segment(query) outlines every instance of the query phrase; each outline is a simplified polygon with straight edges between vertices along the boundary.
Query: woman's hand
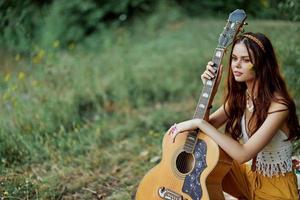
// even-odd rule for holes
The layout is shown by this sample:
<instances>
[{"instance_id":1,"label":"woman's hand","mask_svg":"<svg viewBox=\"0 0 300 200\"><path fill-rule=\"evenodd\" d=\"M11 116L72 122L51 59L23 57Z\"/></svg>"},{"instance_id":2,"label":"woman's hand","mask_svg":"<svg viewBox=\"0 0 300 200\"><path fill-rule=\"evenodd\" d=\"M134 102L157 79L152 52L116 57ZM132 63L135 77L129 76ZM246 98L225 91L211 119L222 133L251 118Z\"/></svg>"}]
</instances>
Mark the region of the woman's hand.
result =
<instances>
[{"instance_id":1,"label":"woman's hand","mask_svg":"<svg viewBox=\"0 0 300 200\"><path fill-rule=\"evenodd\" d=\"M190 130L194 130L200 127L200 125L203 120L201 119L192 119L176 124L176 123L168 130L168 134L171 135L171 138L174 144L177 135L182 132Z\"/></svg>"},{"instance_id":2,"label":"woman's hand","mask_svg":"<svg viewBox=\"0 0 300 200\"><path fill-rule=\"evenodd\" d=\"M213 90L213 94L212 96L213 98L216 92L216 90L220 83L223 71L223 65L220 65L218 74L217 72L214 68L213 65L215 64L211 61L209 61L206 67L206 69L201 76L201 79L204 85L205 85L206 81L209 80L210 80L216 77L217 75L217 80L216 80L214 88L216 88L214 92Z\"/></svg>"}]
</instances>

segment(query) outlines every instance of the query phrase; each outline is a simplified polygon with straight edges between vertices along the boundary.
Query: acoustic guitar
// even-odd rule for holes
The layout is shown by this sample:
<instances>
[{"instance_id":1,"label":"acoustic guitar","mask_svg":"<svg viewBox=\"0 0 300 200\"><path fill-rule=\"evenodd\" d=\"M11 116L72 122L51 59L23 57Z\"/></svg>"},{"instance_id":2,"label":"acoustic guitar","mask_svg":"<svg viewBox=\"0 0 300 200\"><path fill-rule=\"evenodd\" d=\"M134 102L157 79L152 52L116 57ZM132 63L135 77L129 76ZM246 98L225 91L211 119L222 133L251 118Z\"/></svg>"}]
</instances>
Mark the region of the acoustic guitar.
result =
<instances>
[{"instance_id":1,"label":"acoustic guitar","mask_svg":"<svg viewBox=\"0 0 300 200\"><path fill-rule=\"evenodd\" d=\"M143 178L138 187L135 200L220 200L224 199L222 187L222 182L223 178L228 172L232 163L232 159L208 136L198 130L193 131L187 131L179 134L174 144L171 141L170 135L166 134L163 139L162 146L163 151L160 163L150 170ZM220 35L217 46L212 60L217 74L218 74L220 65L226 49L232 42L243 26L246 18L246 13L242 10L238 9L230 14L223 31ZM212 93L216 88L215 86L216 78L205 81L193 118L199 118L204 119L210 105L213 100Z\"/></svg>"}]
</instances>

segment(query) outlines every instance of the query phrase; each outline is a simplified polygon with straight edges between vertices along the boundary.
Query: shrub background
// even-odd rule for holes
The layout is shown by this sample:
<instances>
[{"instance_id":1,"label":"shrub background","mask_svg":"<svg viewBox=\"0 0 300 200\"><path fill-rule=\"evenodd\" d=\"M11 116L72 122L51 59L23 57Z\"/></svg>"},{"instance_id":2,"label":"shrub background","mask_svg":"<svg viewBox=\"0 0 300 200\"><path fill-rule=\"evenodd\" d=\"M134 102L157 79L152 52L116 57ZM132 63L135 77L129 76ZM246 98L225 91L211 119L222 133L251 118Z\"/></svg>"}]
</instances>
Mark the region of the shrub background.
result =
<instances>
[{"instance_id":1,"label":"shrub background","mask_svg":"<svg viewBox=\"0 0 300 200\"><path fill-rule=\"evenodd\" d=\"M176 8L189 16L197 17L210 16L221 18L226 18L230 12L237 8L242 8L247 11L247 15L259 19L279 19L295 21L300 21L300 3L295 0L259 0L254 2L247 0L217 0L213 1L201 0L133 0L116 0L112 1L106 0L87 0L83 1L79 0L68 1L64 0L44 0L40 1L28 0L21 1L17 0L4 0L0 2L0 26L1 30L0 37L0 42L5 49L21 51L24 53L30 53L31 49L37 45L46 48L58 39L62 47L66 47L71 44L76 43L82 43L94 34L105 34L107 27L115 27L126 26L134 20L148 16L163 7ZM165 11L170 12L170 9Z\"/></svg>"}]
</instances>

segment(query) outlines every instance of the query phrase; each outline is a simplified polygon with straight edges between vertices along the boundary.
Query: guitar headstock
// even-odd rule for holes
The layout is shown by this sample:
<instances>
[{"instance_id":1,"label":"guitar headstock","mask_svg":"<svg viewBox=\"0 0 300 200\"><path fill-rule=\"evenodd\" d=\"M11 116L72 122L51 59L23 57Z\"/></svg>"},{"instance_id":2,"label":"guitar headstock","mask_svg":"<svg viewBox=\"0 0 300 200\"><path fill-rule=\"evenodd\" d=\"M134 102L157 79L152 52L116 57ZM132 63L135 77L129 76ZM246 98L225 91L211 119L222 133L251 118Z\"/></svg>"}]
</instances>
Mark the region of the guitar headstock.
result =
<instances>
[{"instance_id":1,"label":"guitar headstock","mask_svg":"<svg viewBox=\"0 0 300 200\"><path fill-rule=\"evenodd\" d=\"M245 11L240 9L238 9L230 13L230 14L226 24L222 33L220 34L218 46L223 48L227 48L233 41L236 35L241 31L242 27L245 23L246 17L247 17Z\"/></svg>"}]
</instances>

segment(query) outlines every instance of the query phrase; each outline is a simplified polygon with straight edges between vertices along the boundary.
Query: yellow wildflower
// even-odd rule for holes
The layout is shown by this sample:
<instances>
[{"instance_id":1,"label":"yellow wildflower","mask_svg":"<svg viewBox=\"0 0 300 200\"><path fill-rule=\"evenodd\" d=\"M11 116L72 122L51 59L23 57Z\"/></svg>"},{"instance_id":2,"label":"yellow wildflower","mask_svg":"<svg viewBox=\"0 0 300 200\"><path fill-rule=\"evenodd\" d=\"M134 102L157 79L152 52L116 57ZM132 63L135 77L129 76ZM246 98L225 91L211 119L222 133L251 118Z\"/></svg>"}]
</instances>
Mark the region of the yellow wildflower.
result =
<instances>
[{"instance_id":1,"label":"yellow wildflower","mask_svg":"<svg viewBox=\"0 0 300 200\"><path fill-rule=\"evenodd\" d=\"M60 43L60 41L59 40L55 40L53 43L53 47L55 48L59 47Z\"/></svg>"},{"instance_id":2,"label":"yellow wildflower","mask_svg":"<svg viewBox=\"0 0 300 200\"><path fill-rule=\"evenodd\" d=\"M13 85L11 89L13 92L17 90L18 86L17 88L17 85Z\"/></svg>"},{"instance_id":3,"label":"yellow wildflower","mask_svg":"<svg viewBox=\"0 0 300 200\"><path fill-rule=\"evenodd\" d=\"M43 58L45 55L45 50L41 49L38 51L38 52L33 58L32 62L35 64L36 64L40 63Z\"/></svg>"},{"instance_id":4,"label":"yellow wildflower","mask_svg":"<svg viewBox=\"0 0 300 200\"><path fill-rule=\"evenodd\" d=\"M23 80L25 76L25 73L23 72L19 72L18 77L19 80Z\"/></svg>"}]
</instances>

